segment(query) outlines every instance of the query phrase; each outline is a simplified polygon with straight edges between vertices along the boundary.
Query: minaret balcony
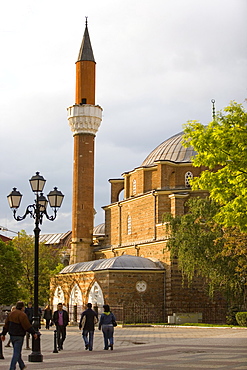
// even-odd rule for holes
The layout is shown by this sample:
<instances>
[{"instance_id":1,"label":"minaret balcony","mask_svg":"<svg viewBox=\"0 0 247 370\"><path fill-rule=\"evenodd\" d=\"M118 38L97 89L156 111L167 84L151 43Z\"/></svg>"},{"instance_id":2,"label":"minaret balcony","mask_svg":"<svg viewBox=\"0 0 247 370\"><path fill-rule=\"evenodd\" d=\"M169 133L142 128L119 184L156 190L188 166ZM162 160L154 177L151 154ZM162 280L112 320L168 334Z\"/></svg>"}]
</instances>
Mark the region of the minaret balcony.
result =
<instances>
[{"instance_id":1,"label":"minaret balcony","mask_svg":"<svg viewBox=\"0 0 247 370\"><path fill-rule=\"evenodd\" d=\"M81 134L89 134L96 135L97 132L101 123L102 117L102 113L103 109L99 106L86 104L84 105L75 105L68 108L68 120L70 128L74 135Z\"/></svg>"}]
</instances>

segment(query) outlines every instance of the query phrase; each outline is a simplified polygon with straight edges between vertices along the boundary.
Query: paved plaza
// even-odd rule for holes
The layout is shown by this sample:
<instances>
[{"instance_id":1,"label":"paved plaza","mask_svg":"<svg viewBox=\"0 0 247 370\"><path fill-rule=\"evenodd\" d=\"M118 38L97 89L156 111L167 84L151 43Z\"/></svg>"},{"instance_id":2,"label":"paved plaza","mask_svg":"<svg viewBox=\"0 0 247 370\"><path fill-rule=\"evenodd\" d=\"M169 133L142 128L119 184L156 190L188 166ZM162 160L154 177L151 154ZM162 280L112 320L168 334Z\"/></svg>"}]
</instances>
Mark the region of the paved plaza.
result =
<instances>
[{"instance_id":1,"label":"paved plaza","mask_svg":"<svg viewBox=\"0 0 247 370\"><path fill-rule=\"evenodd\" d=\"M41 340L43 359L43 363L30 363L27 359L30 351L23 349L23 358L27 366L27 370L37 370L41 369L52 370L81 370L85 369L96 370L152 369L182 370L193 369L214 369L247 370L247 329L183 327L115 327L115 342L113 351L104 351L102 331L95 330L94 348L92 352L85 351L80 332L77 327L70 326L67 331L67 338L64 345L64 350L58 353L53 353L54 330L46 330L42 327L41 331L42 335ZM7 348L3 347L5 360L0 359L0 370L8 370L13 348ZM3 344L7 343L8 336Z\"/></svg>"}]
</instances>

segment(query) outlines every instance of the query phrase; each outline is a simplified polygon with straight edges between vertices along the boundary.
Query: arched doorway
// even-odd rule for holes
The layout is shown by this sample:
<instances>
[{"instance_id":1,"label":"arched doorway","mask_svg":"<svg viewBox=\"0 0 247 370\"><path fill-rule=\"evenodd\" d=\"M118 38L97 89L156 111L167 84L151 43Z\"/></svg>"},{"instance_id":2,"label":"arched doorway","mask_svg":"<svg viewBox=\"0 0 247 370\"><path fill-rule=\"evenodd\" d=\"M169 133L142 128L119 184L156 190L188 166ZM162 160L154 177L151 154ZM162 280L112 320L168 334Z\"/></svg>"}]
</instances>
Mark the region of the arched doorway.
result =
<instances>
[{"instance_id":1,"label":"arched doorway","mask_svg":"<svg viewBox=\"0 0 247 370\"><path fill-rule=\"evenodd\" d=\"M81 314L83 310L83 306L82 295L81 291L78 285L76 283L71 291L69 302L69 316L70 322L79 322Z\"/></svg>"},{"instance_id":2,"label":"arched doorway","mask_svg":"<svg viewBox=\"0 0 247 370\"><path fill-rule=\"evenodd\" d=\"M95 281L91 288L89 293L88 302L92 303L94 309L98 311L99 315L100 314L103 312L103 308L104 302L103 293L100 285L96 282Z\"/></svg>"},{"instance_id":3,"label":"arched doorway","mask_svg":"<svg viewBox=\"0 0 247 370\"><path fill-rule=\"evenodd\" d=\"M57 287L54 293L52 305L53 312L57 310L57 307L58 303L64 303L64 293L61 287L62 286L57 286Z\"/></svg>"}]
</instances>

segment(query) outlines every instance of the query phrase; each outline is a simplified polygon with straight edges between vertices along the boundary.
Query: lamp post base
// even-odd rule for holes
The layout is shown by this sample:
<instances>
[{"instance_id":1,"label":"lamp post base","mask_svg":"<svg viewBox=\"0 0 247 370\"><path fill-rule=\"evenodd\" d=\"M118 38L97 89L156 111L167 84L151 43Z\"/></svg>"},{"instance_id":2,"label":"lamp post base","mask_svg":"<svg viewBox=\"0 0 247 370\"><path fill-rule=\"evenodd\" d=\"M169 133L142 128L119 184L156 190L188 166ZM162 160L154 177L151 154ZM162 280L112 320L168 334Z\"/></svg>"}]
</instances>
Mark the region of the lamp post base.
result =
<instances>
[{"instance_id":1,"label":"lamp post base","mask_svg":"<svg viewBox=\"0 0 247 370\"><path fill-rule=\"evenodd\" d=\"M28 357L28 361L31 362L43 362L43 355L40 353L36 352L32 352Z\"/></svg>"},{"instance_id":2,"label":"lamp post base","mask_svg":"<svg viewBox=\"0 0 247 370\"><path fill-rule=\"evenodd\" d=\"M32 352L28 357L28 361L31 362L43 362L43 356L41 353L41 349L40 334L39 334L37 339L34 339L34 337L32 337ZM35 317L34 320L34 325L33 323L34 327L38 322ZM37 326L35 328L37 333L37 330L38 332Z\"/></svg>"}]
</instances>

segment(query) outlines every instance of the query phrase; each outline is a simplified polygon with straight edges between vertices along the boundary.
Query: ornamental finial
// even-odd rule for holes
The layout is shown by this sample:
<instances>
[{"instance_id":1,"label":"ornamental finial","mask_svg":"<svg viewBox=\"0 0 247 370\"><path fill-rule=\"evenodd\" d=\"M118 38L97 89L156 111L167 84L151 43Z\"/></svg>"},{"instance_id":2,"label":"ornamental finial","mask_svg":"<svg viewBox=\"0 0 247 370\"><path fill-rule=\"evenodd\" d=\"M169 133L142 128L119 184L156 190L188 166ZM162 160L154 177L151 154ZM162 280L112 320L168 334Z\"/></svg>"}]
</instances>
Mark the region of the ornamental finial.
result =
<instances>
[{"instance_id":1,"label":"ornamental finial","mask_svg":"<svg viewBox=\"0 0 247 370\"><path fill-rule=\"evenodd\" d=\"M215 99L212 99L211 102L213 106L212 107L212 115L214 121L215 119Z\"/></svg>"},{"instance_id":2,"label":"ornamental finial","mask_svg":"<svg viewBox=\"0 0 247 370\"><path fill-rule=\"evenodd\" d=\"M88 16L85 17L86 19L85 24L87 28L88 20L87 22Z\"/></svg>"}]
</instances>

